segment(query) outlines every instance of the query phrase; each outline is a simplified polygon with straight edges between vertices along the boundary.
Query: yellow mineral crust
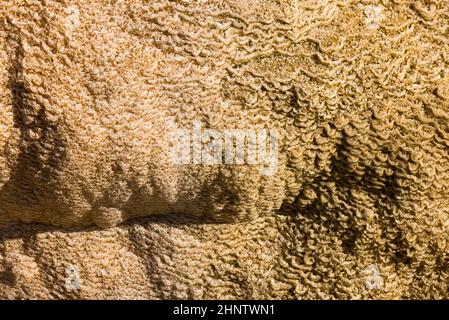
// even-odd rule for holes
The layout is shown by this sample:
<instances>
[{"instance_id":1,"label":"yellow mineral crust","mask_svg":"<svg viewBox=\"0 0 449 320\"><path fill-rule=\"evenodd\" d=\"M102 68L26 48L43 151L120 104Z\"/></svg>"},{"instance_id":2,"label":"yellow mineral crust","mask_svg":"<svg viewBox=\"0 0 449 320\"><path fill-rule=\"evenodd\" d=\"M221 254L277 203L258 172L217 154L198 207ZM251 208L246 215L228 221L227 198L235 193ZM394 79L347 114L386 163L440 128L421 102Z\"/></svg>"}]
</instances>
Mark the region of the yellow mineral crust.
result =
<instances>
[{"instance_id":1,"label":"yellow mineral crust","mask_svg":"<svg viewBox=\"0 0 449 320\"><path fill-rule=\"evenodd\" d=\"M449 2L445 0L396 1L272 0L154 0L2 0L0 4L0 298L258 298L449 298ZM171 128L191 128L195 120L212 129L276 129L280 136L276 174L263 176L254 165L177 165L169 157Z\"/></svg>"}]
</instances>

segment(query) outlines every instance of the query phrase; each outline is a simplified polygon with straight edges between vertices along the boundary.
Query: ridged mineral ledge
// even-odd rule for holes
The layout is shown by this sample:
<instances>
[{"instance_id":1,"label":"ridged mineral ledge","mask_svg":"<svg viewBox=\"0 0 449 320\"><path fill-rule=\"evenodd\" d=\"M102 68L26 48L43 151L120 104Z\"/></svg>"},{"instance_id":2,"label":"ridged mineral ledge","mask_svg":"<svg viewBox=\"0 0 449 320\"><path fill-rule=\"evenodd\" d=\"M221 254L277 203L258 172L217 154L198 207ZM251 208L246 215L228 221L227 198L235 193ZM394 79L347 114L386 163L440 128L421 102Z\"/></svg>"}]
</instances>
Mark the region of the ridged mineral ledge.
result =
<instances>
[{"instance_id":1,"label":"ridged mineral ledge","mask_svg":"<svg viewBox=\"0 0 449 320\"><path fill-rule=\"evenodd\" d=\"M2 0L0 14L0 298L412 298L448 298L449 247L449 1L303 1L293 0L159 1ZM166 154L170 147L168 119L178 127L189 128L198 120L207 128L273 128L279 132L279 152L276 175L261 175L255 166L174 165Z\"/></svg>"}]
</instances>

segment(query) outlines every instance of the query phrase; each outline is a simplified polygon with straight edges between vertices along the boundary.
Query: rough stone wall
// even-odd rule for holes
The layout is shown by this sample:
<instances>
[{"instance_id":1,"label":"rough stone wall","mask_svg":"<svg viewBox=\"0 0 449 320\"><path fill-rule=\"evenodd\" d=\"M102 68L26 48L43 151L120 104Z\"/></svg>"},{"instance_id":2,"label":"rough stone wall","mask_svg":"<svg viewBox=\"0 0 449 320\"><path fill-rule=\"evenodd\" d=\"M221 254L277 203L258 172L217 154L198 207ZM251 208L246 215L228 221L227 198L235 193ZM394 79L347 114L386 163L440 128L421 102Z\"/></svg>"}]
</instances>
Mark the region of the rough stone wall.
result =
<instances>
[{"instance_id":1,"label":"rough stone wall","mask_svg":"<svg viewBox=\"0 0 449 320\"><path fill-rule=\"evenodd\" d=\"M0 298L449 298L449 246L449 1L305 1L293 0L161 1L1 0L0 17ZM197 119L209 128L276 128L280 134L278 168L274 176L262 176L255 166L174 165L168 158L170 119L179 127L189 127Z\"/></svg>"}]
</instances>

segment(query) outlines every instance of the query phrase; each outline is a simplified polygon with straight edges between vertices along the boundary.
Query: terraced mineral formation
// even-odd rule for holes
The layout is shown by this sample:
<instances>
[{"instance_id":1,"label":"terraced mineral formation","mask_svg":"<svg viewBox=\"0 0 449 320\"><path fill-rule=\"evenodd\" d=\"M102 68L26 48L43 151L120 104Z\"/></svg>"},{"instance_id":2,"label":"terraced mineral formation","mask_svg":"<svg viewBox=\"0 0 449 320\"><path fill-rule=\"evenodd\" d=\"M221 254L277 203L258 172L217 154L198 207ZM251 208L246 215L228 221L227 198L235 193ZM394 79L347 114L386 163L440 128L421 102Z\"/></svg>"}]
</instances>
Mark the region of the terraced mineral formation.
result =
<instances>
[{"instance_id":1,"label":"terraced mineral formation","mask_svg":"<svg viewBox=\"0 0 449 320\"><path fill-rule=\"evenodd\" d=\"M449 2L445 0L395 1L273 0L106 0L2 0L0 7L0 298L290 298L449 298ZM170 131L175 128L191 128L195 120L210 129L275 129L279 133L277 167L274 175L261 175L256 165L177 165L170 160Z\"/></svg>"}]
</instances>

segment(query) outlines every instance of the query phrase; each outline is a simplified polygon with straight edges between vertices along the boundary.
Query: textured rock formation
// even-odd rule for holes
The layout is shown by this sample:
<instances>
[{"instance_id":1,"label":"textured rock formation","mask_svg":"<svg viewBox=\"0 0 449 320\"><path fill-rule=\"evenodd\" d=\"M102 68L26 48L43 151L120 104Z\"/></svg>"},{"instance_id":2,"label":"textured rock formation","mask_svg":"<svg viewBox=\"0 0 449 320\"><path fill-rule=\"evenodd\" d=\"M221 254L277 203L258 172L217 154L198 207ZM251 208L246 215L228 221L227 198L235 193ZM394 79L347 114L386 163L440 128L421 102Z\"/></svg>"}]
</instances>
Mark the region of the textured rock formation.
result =
<instances>
[{"instance_id":1,"label":"textured rock formation","mask_svg":"<svg viewBox=\"0 0 449 320\"><path fill-rule=\"evenodd\" d=\"M235 0L217 1L3 0L0 9L0 298L448 298L449 250L449 3L445 1L363 1ZM261 175L256 165L175 165L169 158L171 125L188 129L196 120L208 128L275 128L279 133L279 156L275 175Z\"/></svg>"}]
</instances>

